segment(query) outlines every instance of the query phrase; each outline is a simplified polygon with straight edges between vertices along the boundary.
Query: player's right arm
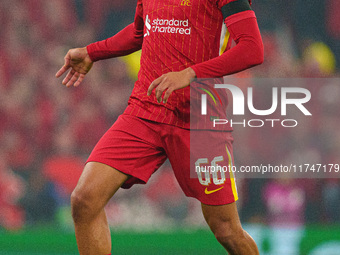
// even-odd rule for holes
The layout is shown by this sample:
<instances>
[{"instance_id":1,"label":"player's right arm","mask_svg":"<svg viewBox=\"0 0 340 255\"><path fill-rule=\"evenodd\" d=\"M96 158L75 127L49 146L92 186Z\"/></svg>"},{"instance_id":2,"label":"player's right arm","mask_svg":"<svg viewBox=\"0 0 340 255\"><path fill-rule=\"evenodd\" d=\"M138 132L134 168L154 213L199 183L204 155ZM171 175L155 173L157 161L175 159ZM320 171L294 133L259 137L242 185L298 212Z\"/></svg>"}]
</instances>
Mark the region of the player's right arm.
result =
<instances>
[{"instance_id":1,"label":"player's right arm","mask_svg":"<svg viewBox=\"0 0 340 255\"><path fill-rule=\"evenodd\" d=\"M136 10L134 22L126 27L114 36L102 41L96 42L91 44L86 47L90 57L94 62L99 60L116 57L124 56L132 53L141 49L142 48L144 23L143 18L143 9L142 0L138 0Z\"/></svg>"},{"instance_id":2,"label":"player's right arm","mask_svg":"<svg viewBox=\"0 0 340 255\"><path fill-rule=\"evenodd\" d=\"M77 86L81 83L85 76L90 70L94 62L99 60L122 56L127 55L141 49L143 41L143 28L144 28L142 0L138 0L134 22L126 27L115 35L105 40L93 43L86 47L73 49L69 50L64 59L64 65L56 74L57 78L64 74L68 70L70 70L62 82L63 85L70 86Z\"/></svg>"}]
</instances>

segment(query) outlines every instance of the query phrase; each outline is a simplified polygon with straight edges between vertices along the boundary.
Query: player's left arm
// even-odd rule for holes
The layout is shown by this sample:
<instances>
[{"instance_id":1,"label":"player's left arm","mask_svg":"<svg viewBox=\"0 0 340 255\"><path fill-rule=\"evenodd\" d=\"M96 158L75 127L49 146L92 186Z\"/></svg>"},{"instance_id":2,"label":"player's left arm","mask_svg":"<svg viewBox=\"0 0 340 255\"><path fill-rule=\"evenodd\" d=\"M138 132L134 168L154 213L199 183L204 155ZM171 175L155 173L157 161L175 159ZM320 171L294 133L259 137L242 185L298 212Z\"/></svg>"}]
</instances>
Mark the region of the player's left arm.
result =
<instances>
[{"instance_id":1,"label":"player's left arm","mask_svg":"<svg viewBox=\"0 0 340 255\"><path fill-rule=\"evenodd\" d=\"M226 0L220 0L221 8L225 22L232 38L236 42L236 46L217 57L190 67L178 72L172 72L162 75L151 83L148 90L148 94L149 96L154 88L158 102L161 102L163 93L165 90L163 101L165 103L173 91L183 88L189 85L192 78L207 78L220 77L236 73L251 67L262 63L264 53L262 40L258 26L255 14L251 9L248 0L238 0L234 1Z\"/></svg>"},{"instance_id":2,"label":"player's left arm","mask_svg":"<svg viewBox=\"0 0 340 255\"><path fill-rule=\"evenodd\" d=\"M251 8L248 0L239 0L233 1L221 0L221 9L224 19L224 21L230 33L231 38L236 42L236 46L217 57L207 61L192 66L192 68L195 72L198 78L203 78L220 77L236 73L260 64L263 62L264 54L263 44L256 18L254 11ZM222 3L229 2L226 4Z\"/></svg>"}]
</instances>

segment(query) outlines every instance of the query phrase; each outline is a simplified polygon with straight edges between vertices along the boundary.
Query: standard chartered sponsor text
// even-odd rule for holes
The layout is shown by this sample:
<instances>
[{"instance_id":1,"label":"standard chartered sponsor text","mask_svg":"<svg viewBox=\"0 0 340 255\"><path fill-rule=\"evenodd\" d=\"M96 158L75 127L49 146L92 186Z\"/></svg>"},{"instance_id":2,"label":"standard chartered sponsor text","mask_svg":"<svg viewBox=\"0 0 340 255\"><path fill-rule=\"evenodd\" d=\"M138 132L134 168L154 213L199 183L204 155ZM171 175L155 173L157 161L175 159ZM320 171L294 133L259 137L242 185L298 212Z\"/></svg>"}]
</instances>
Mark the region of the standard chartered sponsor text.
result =
<instances>
[{"instance_id":1,"label":"standard chartered sponsor text","mask_svg":"<svg viewBox=\"0 0 340 255\"><path fill-rule=\"evenodd\" d=\"M152 21L152 31L154 32L167 33L175 33L184 34L188 35L191 34L191 27L189 27L189 23L188 19L184 20L168 19L161 19L157 18Z\"/></svg>"}]
</instances>

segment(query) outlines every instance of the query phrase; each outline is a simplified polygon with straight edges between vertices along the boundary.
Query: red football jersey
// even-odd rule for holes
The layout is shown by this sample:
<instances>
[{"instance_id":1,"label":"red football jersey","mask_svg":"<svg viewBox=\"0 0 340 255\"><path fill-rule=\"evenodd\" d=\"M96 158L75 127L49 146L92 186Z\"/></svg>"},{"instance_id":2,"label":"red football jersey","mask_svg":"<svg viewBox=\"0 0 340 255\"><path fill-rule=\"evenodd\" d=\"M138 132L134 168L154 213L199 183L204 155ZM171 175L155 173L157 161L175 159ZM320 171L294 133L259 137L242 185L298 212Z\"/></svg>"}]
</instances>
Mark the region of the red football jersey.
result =
<instances>
[{"instance_id":1,"label":"red football jersey","mask_svg":"<svg viewBox=\"0 0 340 255\"><path fill-rule=\"evenodd\" d=\"M174 71L179 71L191 66L199 76L204 76L204 69L201 73L199 64L215 58L224 51L229 49L231 43L228 30L220 45L223 20L221 7L231 1L225 0L138 0L134 24L126 28L125 33L133 35L129 48L132 52L138 48L138 44L142 42L142 52L140 66L140 70L125 113L149 120L173 125L184 128L190 128L190 88L188 87L173 92L166 104L157 102L154 91L151 96L147 96L147 89L154 80L163 74ZM96 60L119 55L119 50L114 50L115 46L119 49L123 48L114 44L123 44L122 40L114 42L104 41L89 45L88 49L91 59ZM242 19L256 17L251 10L245 15L233 15L232 23ZM213 64L204 67L208 70L217 66ZM111 51L106 49L111 47ZM123 32L120 38L124 36Z\"/></svg>"}]
</instances>

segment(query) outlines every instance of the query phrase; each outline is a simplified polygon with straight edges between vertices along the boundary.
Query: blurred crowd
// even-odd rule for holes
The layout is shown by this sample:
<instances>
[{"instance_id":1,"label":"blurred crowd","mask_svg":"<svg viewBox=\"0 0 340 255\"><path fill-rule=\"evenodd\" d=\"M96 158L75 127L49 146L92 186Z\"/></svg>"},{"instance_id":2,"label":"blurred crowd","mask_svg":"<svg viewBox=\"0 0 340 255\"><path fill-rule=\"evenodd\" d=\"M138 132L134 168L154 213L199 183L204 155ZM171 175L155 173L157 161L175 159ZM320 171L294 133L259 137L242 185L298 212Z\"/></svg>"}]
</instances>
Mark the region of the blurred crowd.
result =
<instances>
[{"instance_id":1,"label":"blurred crowd","mask_svg":"<svg viewBox=\"0 0 340 255\"><path fill-rule=\"evenodd\" d=\"M133 20L135 0L1 0L0 5L0 140L0 228L17 229L38 224L58 224L66 227L70 226L69 197L81 173L85 161L95 144L126 107L136 76L136 56L97 62L80 87L66 89L54 75L63 63L63 57L69 48L82 47L92 42L106 38L114 34ZM340 44L340 4L335 0L310 0L308 5L303 0L277 1L253 1L265 45L265 62L260 66L239 74L240 78L269 77L311 77L326 78L339 77L340 49L335 46ZM241 129L235 130L235 164L253 164L264 162L275 164L289 161L298 154L305 162L328 163L340 163L340 134L337 128L340 124L338 95L340 95L339 84L323 89L313 88L320 104L315 107L317 121L304 121L292 132L279 128L274 131ZM261 179L238 179L241 218L246 221L270 224L340 223L340 178L298 179L289 178ZM203 224L198 203L184 197L172 175L170 166L167 162L145 187L138 186L128 191L119 191L115 199L108 204L107 209L110 225L149 228L188 224L194 226ZM258 95L265 100L267 94Z\"/></svg>"}]
</instances>

